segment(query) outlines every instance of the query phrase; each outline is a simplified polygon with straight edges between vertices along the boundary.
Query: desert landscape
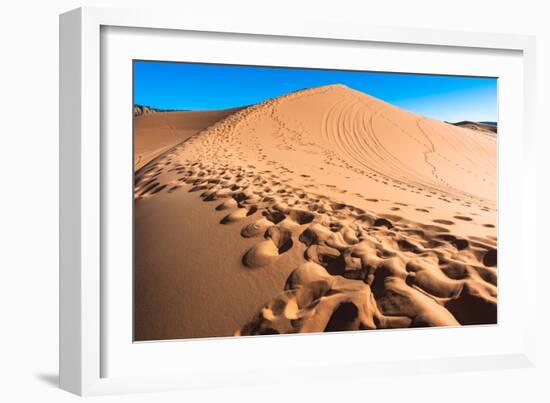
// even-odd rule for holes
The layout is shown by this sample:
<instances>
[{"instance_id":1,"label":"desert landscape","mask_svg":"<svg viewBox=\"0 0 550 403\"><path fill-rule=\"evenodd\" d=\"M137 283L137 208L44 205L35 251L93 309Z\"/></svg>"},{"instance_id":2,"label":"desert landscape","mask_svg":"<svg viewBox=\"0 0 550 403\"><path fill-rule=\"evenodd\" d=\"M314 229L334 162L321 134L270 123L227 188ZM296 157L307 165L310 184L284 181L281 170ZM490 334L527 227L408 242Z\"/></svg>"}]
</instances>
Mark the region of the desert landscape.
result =
<instances>
[{"instance_id":1,"label":"desert landscape","mask_svg":"<svg viewBox=\"0 0 550 403\"><path fill-rule=\"evenodd\" d=\"M303 89L248 106L217 111L159 111L137 105L134 110L135 171L134 186L134 333L136 341L213 337L492 324L497 324L497 125L472 122L449 123L413 113L341 84L335 84Z\"/></svg>"}]
</instances>

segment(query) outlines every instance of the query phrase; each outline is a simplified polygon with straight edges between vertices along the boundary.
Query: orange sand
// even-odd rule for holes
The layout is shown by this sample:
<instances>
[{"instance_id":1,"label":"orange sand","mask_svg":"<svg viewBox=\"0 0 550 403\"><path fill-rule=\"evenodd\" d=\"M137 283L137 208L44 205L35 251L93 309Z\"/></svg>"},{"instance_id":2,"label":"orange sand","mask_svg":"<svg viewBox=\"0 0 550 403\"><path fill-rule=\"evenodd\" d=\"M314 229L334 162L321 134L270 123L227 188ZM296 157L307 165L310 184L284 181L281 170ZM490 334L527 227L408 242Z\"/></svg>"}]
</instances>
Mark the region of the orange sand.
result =
<instances>
[{"instance_id":1,"label":"orange sand","mask_svg":"<svg viewBox=\"0 0 550 403\"><path fill-rule=\"evenodd\" d=\"M135 108L134 127L135 132L134 157L134 165L136 170L142 167L153 159L169 149L216 122L232 113L236 112L239 108L215 111L190 111L156 112L146 107Z\"/></svg>"},{"instance_id":2,"label":"orange sand","mask_svg":"<svg viewBox=\"0 0 550 403\"><path fill-rule=\"evenodd\" d=\"M448 326L497 323L496 134L489 131L471 130L414 114L341 85L331 85L296 92L233 112L179 112L153 113L136 117L135 238L135 340L152 340L198 337L433 326Z\"/></svg>"}]
</instances>

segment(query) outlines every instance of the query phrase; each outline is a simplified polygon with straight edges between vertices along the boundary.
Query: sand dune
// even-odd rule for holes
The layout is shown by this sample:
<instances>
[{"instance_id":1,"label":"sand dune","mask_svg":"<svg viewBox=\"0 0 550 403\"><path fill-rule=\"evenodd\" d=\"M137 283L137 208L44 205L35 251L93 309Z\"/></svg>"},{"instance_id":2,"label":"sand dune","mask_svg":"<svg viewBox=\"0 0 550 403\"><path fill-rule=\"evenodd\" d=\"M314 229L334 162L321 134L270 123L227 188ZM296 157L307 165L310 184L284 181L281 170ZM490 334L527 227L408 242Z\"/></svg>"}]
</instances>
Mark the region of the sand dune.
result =
<instances>
[{"instance_id":1,"label":"sand dune","mask_svg":"<svg viewBox=\"0 0 550 403\"><path fill-rule=\"evenodd\" d=\"M239 108L233 109L209 111L157 111L148 107L136 106L134 112L134 131L135 135L134 156L134 165L136 170L140 168L164 152L230 114L236 112Z\"/></svg>"},{"instance_id":2,"label":"sand dune","mask_svg":"<svg viewBox=\"0 0 550 403\"><path fill-rule=\"evenodd\" d=\"M479 131L485 133L492 134L496 134L497 132L497 124L487 123L467 121L462 121L460 122L453 123L453 125L464 128L470 129L475 131Z\"/></svg>"},{"instance_id":3,"label":"sand dune","mask_svg":"<svg viewBox=\"0 0 550 403\"><path fill-rule=\"evenodd\" d=\"M135 336L137 340L392 328L497 323L496 137L416 115L339 84L296 92L236 111L167 150L135 172ZM149 121L150 135L164 129L160 121Z\"/></svg>"},{"instance_id":4,"label":"sand dune","mask_svg":"<svg viewBox=\"0 0 550 403\"><path fill-rule=\"evenodd\" d=\"M144 105L136 105L138 104L134 105L134 116L141 116L150 114L160 112L160 111L154 108Z\"/></svg>"}]
</instances>

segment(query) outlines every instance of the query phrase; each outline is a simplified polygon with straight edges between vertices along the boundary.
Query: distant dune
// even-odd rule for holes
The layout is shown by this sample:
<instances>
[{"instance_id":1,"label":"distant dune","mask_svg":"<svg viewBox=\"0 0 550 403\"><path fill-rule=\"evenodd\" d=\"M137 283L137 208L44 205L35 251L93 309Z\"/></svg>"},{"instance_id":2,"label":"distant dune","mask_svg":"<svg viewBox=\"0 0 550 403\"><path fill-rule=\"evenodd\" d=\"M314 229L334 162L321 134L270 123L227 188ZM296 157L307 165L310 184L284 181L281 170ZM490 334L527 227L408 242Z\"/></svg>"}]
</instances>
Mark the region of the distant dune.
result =
<instances>
[{"instance_id":1,"label":"distant dune","mask_svg":"<svg viewBox=\"0 0 550 403\"><path fill-rule=\"evenodd\" d=\"M158 112L158 110L154 108L148 107L150 106L138 105L134 105L134 116L139 116L146 115Z\"/></svg>"},{"instance_id":2,"label":"distant dune","mask_svg":"<svg viewBox=\"0 0 550 403\"><path fill-rule=\"evenodd\" d=\"M479 131L487 133L497 133L497 124L495 123L483 122L461 121L462 122L451 123L456 126L469 129L472 130Z\"/></svg>"},{"instance_id":3,"label":"distant dune","mask_svg":"<svg viewBox=\"0 0 550 403\"><path fill-rule=\"evenodd\" d=\"M223 118L239 110L239 108L233 109L210 111L161 111L147 107L140 106L136 106L134 122L135 143L134 150L134 164L136 169L138 169L165 151Z\"/></svg>"},{"instance_id":4,"label":"distant dune","mask_svg":"<svg viewBox=\"0 0 550 403\"><path fill-rule=\"evenodd\" d=\"M135 166L135 338L139 340L434 326L450 326L497 323L497 266L496 136L416 115L339 84L293 92L234 112L159 113L136 118L136 143L142 163Z\"/></svg>"}]
</instances>

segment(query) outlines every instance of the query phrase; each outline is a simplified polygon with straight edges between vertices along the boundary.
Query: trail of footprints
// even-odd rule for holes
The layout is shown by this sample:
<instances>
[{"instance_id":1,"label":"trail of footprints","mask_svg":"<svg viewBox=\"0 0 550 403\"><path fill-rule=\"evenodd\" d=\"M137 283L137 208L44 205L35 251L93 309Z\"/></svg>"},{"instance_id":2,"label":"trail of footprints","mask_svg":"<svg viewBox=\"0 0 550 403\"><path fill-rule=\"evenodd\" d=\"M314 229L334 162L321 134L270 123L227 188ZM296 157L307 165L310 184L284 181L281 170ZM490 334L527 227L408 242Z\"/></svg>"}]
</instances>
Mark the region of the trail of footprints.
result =
<instances>
[{"instance_id":1,"label":"trail of footprints","mask_svg":"<svg viewBox=\"0 0 550 403\"><path fill-rule=\"evenodd\" d=\"M397 215L378 215L286 184L283 170L279 176L268 170L258 172L253 165L233 166L226 163L212 165L189 161L182 163L175 160L176 150L151 163L136 174L135 196L138 203L161 192L186 191L199 194L203 201L216 202L215 209L226 213L219 223L223 225L232 225L248 217L256 219L240 229L240 236L257 239L257 243L242 254L242 264L251 269L258 269L274 262L283 254L296 247L304 249L304 262L293 271L280 295L269 302L235 334L240 335L333 331L423 326L496 323L497 281L496 267L497 263L496 238L460 238L451 233L453 221L434 218L434 224L415 224ZM454 219L470 221L470 217L457 214ZM408 205L395 201L395 211ZM174 179L164 184L160 175ZM420 212L431 213L428 209L416 208ZM364 199L376 203L377 199Z\"/></svg>"}]
</instances>

